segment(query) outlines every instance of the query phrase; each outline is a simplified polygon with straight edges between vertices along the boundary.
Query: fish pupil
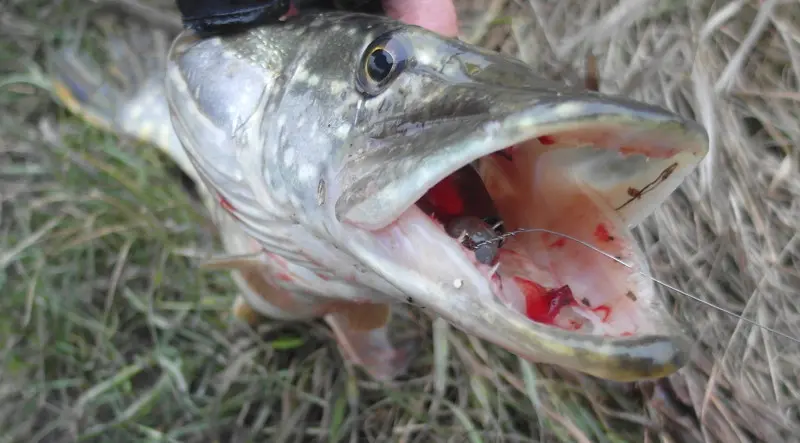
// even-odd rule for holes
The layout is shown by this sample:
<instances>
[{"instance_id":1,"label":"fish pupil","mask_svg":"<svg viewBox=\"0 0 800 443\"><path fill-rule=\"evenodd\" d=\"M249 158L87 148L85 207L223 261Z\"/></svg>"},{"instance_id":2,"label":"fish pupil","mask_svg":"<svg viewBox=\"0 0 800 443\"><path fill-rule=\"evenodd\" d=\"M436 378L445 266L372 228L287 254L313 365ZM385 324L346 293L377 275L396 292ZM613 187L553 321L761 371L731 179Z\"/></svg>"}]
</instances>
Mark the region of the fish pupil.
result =
<instances>
[{"instance_id":1,"label":"fish pupil","mask_svg":"<svg viewBox=\"0 0 800 443\"><path fill-rule=\"evenodd\" d=\"M375 82L380 82L386 79L389 75L394 65L394 60L391 54L387 51L383 49L377 49L370 54L370 55L367 67L368 74Z\"/></svg>"}]
</instances>

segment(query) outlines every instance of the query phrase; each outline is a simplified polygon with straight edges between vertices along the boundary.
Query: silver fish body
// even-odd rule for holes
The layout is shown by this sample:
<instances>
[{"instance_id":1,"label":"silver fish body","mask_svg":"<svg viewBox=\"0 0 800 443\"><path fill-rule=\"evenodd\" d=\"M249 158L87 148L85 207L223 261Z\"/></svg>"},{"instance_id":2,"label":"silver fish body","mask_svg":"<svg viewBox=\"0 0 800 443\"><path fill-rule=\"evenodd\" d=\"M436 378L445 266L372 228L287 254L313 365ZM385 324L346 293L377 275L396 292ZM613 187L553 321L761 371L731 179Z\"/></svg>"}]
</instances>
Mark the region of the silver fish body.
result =
<instances>
[{"instance_id":1,"label":"silver fish body","mask_svg":"<svg viewBox=\"0 0 800 443\"><path fill-rule=\"evenodd\" d=\"M411 355L410 348L390 344L386 330L389 305L411 300L460 328L533 361L556 364L604 378L623 381L662 377L678 370L687 360L689 340L658 302L652 282L638 273L647 271L646 262L630 231L669 196L707 153L707 136L700 126L658 107L572 88L542 79L518 60L380 16L331 12L296 16L285 23L204 39L185 31L170 48L164 83L173 129L198 181L202 182L231 257L222 267L235 268L248 305L261 313L278 318L327 318L345 355L379 378L390 378L402 372ZM506 238L489 265L445 231L446 217L501 216L506 230L541 227L545 231ZM447 180L464 167L473 168L491 199L496 214L457 213L479 199L458 184L447 194ZM590 243L632 264L630 270L572 240ZM422 207L449 194L452 201L430 213ZM568 306L553 317L545 307Z\"/></svg>"}]
</instances>

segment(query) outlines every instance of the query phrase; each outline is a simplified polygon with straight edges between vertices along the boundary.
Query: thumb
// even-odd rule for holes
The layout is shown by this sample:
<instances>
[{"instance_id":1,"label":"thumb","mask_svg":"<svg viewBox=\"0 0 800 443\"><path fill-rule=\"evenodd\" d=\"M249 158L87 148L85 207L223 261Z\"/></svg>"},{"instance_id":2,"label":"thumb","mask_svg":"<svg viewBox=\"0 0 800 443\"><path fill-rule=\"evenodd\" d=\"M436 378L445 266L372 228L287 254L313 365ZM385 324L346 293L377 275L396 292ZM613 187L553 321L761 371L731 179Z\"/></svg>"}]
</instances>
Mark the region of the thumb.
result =
<instances>
[{"instance_id":1,"label":"thumb","mask_svg":"<svg viewBox=\"0 0 800 443\"><path fill-rule=\"evenodd\" d=\"M455 6L452 0L383 0L383 6L388 16L406 23L423 27L448 37L456 37L458 34L458 27Z\"/></svg>"}]
</instances>

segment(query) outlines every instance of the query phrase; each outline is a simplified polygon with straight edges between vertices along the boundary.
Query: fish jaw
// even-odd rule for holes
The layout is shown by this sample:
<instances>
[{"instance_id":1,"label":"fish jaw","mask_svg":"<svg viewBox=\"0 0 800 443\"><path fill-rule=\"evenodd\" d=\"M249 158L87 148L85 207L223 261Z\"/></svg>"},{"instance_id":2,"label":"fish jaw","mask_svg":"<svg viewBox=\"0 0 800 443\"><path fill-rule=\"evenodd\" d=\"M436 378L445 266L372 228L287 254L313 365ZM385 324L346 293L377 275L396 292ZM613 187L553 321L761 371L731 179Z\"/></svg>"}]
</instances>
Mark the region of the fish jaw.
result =
<instances>
[{"instance_id":1,"label":"fish jaw","mask_svg":"<svg viewBox=\"0 0 800 443\"><path fill-rule=\"evenodd\" d=\"M415 302L471 334L488 340L528 360L555 364L608 379L626 381L662 377L678 370L687 360L689 341L656 300L652 282L636 272L646 272L646 263L629 230L656 209L702 159L709 147L702 128L664 110L627 100L575 90L538 78L520 61L382 17L342 13L300 16L275 27L267 26L232 36L200 40L186 34L172 47L167 90L175 131L209 188L222 197L245 231L269 253L282 257L296 275L325 271L325 281L280 283L286 290L350 300L365 295L376 301ZM493 265L480 262L442 227L447 217L484 216L477 208L489 208L504 221L506 229L537 228L559 232L601 248L633 265L632 270L568 239L540 232L506 238ZM362 82L365 55L377 46L393 48L407 62L388 85L378 87ZM461 201L473 212L442 213L429 197L442 183L465 169L477 174L458 186L481 188ZM539 308L551 298L567 302L553 313Z\"/></svg>"},{"instance_id":2,"label":"fish jaw","mask_svg":"<svg viewBox=\"0 0 800 443\"><path fill-rule=\"evenodd\" d=\"M328 229L358 259L414 301L469 333L488 340L528 360L559 365L607 379L625 381L664 377L680 369L688 359L689 339L657 299L644 256L630 230L657 209L704 157L708 149L706 133L700 126L660 108L628 100L561 88L535 81L532 72L520 72L516 61L491 54L492 75L464 82L437 66L417 66L373 103L374 109L386 108L392 94L413 96L425 82L439 82L438 88L428 86L424 107L449 111L427 121L398 123L389 116L362 130L352 143L361 148L344 155L328 186L328 204L334 206L335 218ZM442 226L448 219L464 216L500 216L506 230L529 229L546 230L507 237L492 263L482 263ZM432 193L464 168L473 168L488 195L493 213L467 212L470 201L481 199L476 193L461 192L463 212L431 206ZM560 309L547 310L558 293L571 295ZM477 59L490 56L465 45L459 49ZM412 105L404 111L413 118L416 111ZM449 101L457 98L461 113Z\"/></svg>"},{"instance_id":3,"label":"fish jaw","mask_svg":"<svg viewBox=\"0 0 800 443\"><path fill-rule=\"evenodd\" d=\"M431 151L441 150L447 153L433 161L418 162L418 168L397 178L392 191L378 192L341 213L340 232L347 248L370 268L420 304L469 333L479 336L532 361L556 364L607 379L627 381L664 377L681 368L688 358L689 340L657 299L652 281L643 275L648 272L646 261L629 229L655 210L702 158L707 147L703 131L664 112L644 113L645 108L609 99L586 102L562 98L563 102L540 109L541 120L508 116L485 123L513 129L499 129L487 136L480 129L472 140L448 148L435 137L429 139ZM424 212L420 205L441 182L464 166L474 167L507 230L538 228L549 232L522 233L506 239L492 264L478 263L474 253L445 232L440 219L456 215ZM568 286L575 301L549 317L533 312L536 304L548 303L547 293ZM383 174L404 168L389 161ZM576 239L606 252L609 256L598 253ZM604 109L604 113L587 113L589 109ZM553 122L543 122L544 115L551 115ZM617 262L611 256L629 264L630 268ZM397 198L409 194L408 201ZM470 143L477 148L469 153Z\"/></svg>"}]
</instances>

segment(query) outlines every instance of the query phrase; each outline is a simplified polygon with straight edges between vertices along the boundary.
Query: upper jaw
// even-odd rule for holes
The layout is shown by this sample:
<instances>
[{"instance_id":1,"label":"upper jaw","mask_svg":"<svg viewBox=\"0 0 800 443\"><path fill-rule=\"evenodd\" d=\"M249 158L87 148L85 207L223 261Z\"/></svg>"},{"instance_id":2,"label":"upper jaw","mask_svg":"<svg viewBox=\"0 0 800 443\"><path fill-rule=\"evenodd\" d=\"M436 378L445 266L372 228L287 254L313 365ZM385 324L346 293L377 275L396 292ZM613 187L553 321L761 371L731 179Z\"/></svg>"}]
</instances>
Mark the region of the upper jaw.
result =
<instances>
[{"instance_id":1,"label":"upper jaw","mask_svg":"<svg viewBox=\"0 0 800 443\"><path fill-rule=\"evenodd\" d=\"M617 196L609 204L616 208L624 205L619 214L631 225L635 225L655 210L677 187L707 153L707 133L698 125L660 108L623 99L584 94L566 94L516 91L516 102L480 113L425 123L423 128L410 131L404 130L378 137L364 137L365 148L344 159L335 178L339 188L334 196L336 217L339 221L369 229L383 228L396 219L434 185L459 168L487 155L513 145L544 136L556 138L561 143L538 147L543 150L580 148L589 145L605 148L616 155L581 163L583 154L575 150L572 160L568 151L564 154L565 160L582 167L590 182L609 188L621 183L645 186L653 177L638 172L637 164L646 159L652 169L654 159L672 172L647 197L626 204L626 196ZM612 176L604 173L607 167L615 167L619 172ZM644 157L635 155L637 146L643 148Z\"/></svg>"}]
</instances>

